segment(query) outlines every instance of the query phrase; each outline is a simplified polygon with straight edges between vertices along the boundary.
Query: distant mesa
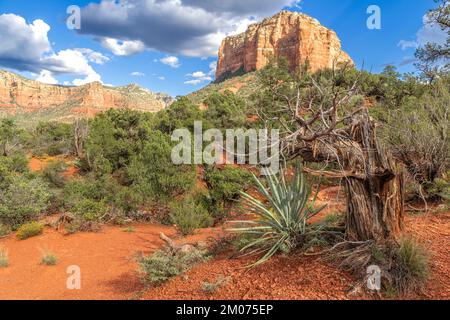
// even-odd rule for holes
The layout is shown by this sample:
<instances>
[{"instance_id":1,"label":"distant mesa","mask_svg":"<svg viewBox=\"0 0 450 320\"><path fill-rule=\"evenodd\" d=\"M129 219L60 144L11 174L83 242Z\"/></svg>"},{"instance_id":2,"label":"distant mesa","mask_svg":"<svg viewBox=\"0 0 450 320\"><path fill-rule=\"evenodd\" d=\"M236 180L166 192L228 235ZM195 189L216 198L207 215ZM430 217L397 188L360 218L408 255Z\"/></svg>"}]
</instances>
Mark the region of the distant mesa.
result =
<instances>
[{"instance_id":1,"label":"distant mesa","mask_svg":"<svg viewBox=\"0 0 450 320\"><path fill-rule=\"evenodd\" d=\"M341 63L347 63L353 65L353 61L346 53L341 50L341 43L335 32L321 25L316 19L300 13L287 11L283 11L270 18L265 19L260 23L253 24L248 27L247 31L241 34L225 38L219 50L216 78L218 82L234 75L258 70L266 66L272 58L285 57L293 69L308 61L311 71L315 71L336 66Z\"/></svg>"},{"instance_id":2,"label":"distant mesa","mask_svg":"<svg viewBox=\"0 0 450 320\"><path fill-rule=\"evenodd\" d=\"M89 118L94 116L98 113L110 109L129 109L148 112L157 112L167 107L173 102L173 98L166 94L160 93L154 93L135 84L121 87L107 87L96 81L79 87L71 86L50 85L28 79L11 72L0 70L0 116L14 116L28 121L39 120L56 120L66 122L71 122L78 118L85 117Z\"/></svg>"}]
</instances>

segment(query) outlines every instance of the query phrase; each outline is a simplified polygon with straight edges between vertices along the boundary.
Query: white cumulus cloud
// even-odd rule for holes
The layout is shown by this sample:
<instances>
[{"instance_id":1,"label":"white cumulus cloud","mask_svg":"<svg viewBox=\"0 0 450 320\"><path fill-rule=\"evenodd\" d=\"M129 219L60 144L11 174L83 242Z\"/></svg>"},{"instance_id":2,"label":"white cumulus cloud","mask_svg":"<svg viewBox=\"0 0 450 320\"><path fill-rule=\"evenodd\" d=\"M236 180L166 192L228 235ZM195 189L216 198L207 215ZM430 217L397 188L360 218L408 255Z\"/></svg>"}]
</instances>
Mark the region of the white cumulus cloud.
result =
<instances>
[{"instance_id":1,"label":"white cumulus cloud","mask_svg":"<svg viewBox=\"0 0 450 320\"><path fill-rule=\"evenodd\" d=\"M143 52L145 49L145 45L140 41L121 41L116 39L110 38L103 38L99 41L103 47L110 50L114 54L118 56L128 56L139 53Z\"/></svg>"},{"instance_id":2,"label":"white cumulus cloud","mask_svg":"<svg viewBox=\"0 0 450 320\"><path fill-rule=\"evenodd\" d=\"M53 75L50 71L46 70L42 70L38 77L35 79L38 81L47 84L58 84L58 80L53 77Z\"/></svg>"},{"instance_id":3,"label":"white cumulus cloud","mask_svg":"<svg viewBox=\"0 0 450 320\"><path fill-rule=\"evenodd\" d=\"M174 56L167 56L169 57L165 57L161 59L160 58L160 62L173 68L177 68L181 66L181 64L178 58Z\"/></svg>"},{"instance_id":4,"label":"white cumulus cloud","mask_svg":"<svg viewBox=\"0 0 450 320\"><path fill-rule=\"evenodd\" d=\"M191 79L184 82L186 84L195 86L203 83L206 82L212 81L213 79L210 74L207 74L202 71L196 71L191 74L185 75L190 78L192 78Z\"/></svg>"},{"instance_id":5,"label":"white cumulus cloud","mask_svg":"<svg viewBox=\"0 0 450 320\"><path fill-rule=\"evenodd\" d=\"M38 74L37 80L47 83L57 84L56 76L62 74L68 74L85 77L81 79L76 79L72 82L76 85L94 81L101 81L101 77L93 68L89 63L103 64L109 61L109 58L98 52L85 48L68 49L57 52L53 50L48 37L50 26L42 20L38 19L29 24L26 21L23 17L13 14L2 14L0 17L0 37L1 41L0 50L0 65L21 71L28 71Z\"/></svg>"},{"instance_id":6,"label":"white cumulus cloud","mask_svg":"<svg viewBox=\"0 0 450 320\"><path fill-rule=\"evenodd\" d=\"M82 8L82 27L78 32L91 35L104 45L104 38L127 42L136 41L145 48L173 54L197 57L208 57L216 55L220 43L225 36L244 31L249 24L271 15L286 7L291 7L299 4L301 0L141 0L122 0L118 1L102 0L98 3L93 2ZM123 54L122 50L116 50L116 44L105 46L115 53Z\"/></svg>"}]
</instances>

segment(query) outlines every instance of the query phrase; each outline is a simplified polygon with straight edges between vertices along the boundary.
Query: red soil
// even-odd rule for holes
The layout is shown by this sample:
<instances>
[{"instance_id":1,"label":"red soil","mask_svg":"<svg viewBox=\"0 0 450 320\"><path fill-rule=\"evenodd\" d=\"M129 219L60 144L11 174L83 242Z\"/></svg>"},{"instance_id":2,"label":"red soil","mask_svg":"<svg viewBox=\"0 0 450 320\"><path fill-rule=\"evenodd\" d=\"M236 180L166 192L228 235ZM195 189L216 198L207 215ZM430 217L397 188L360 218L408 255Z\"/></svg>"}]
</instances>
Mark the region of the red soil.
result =
<instances>
[{"instance_id":1,"label":"red soil","mask_svg":"<svg viewBox=\"0 0 450 320\"><path fill-rule=\"evenodd\" d=\"M43 170L47 166L50 161L54 160L52 157L51 159L47 158L46 159L34 158L34 157L29 160L29 164L28 165L30 170L34 172L37 172Z\"/></svg>"},{"instance_id":2,"label":"red soil","mask_svg":"<svg viewBox=\"0 0 450 320\"><path fill-rule=\"evenodd\" d=\"M421 296L417 296L411 295L410 298L450 299L450 212L433 214L433 213L410 216L406 216L406 223L407 231L430 252L430 276L426 288Z\"/></svg>"},{"instance_id":3,"label":"red soil","mask_svg":"<svg viewBox=\"0 0 450 320\"><path fill-rule=\"evenodd\" d=\"M230 299L235 300L258 299L356 299L379 298L375 296L355 296L350 294L356 281L352 276L316 257L296 256L289 257L277 256L267 263L250 270L244 268L254 261L247 258L231 259L229 254L224 254L212 260L197 266L185 274L171 280L161 287L151 289L144 295L144 299ZM431 252L431 275L423 293L410 295L403 298L416 299L450 299L450 252L449 248L450 240L450 212L438 214L431 214L407 217L406 222L408 231ZM216 282L220 277L229 279L227 284L212 294L208 294L202 290L202 284L206 281L212 283Z\"/></svg>"},{"instance_id":4,"label":"red soil","mask_svg":"<svg viewBox=\"0 0 450 320\"><path fill-rule=\"evenodd\" d=\"M277 256L267 263L251 270L243 268L254 260L247 258L232 259L230 252L221 254L209 261L198 265L185 274L172 279L160 287L144 290L137 272L136 254L140 252L149 254L163 245L158 233L163 232L172 237L177 237L174 228L151 225L136 225L134 233L124 232L124 227L104 227L99 233L79 233L67 236L47 228L43 235L22 241L16 240L13 236L0 240L0 247L4 247L9 253L10 266L0 270L0 299L130 299L134 298L153 299L356 299L369 297L356 297L349 294L354 283L353 277L317 257L296 255L289 257ZM431 275L423 294L407 296L416 299L450 299L450 249L450 212L433 214L407 215L406 220L407 230L431 252ZM342 200L336 188L330 188L320 193L318 200L331 203L326 212L339 212L342 207ZM71 265L78 265L81 269L81 290L66 290L66 268ZM194 236L177 241L192 243L206 240L209 236L219 237L222 233L222 229L207 229ZM203 281L214 282L221 276L229 279L228 283L211 295L202 290ZM60 259L56 266L39 265L42 255L46 250L53 252Z\"/></svg>"},{"instance_id":5,"label":"red soil","mask_svg":"<svg viewBox=\"0 0 450 320\"><path fill-rule=\"evenodd\" d=\"M176 231L170 227L147 225L136 225L133 233L125 232L123 227L104 227L99 233L79 233L67 236L50 229L46 229L43 235L20 241L12 236L5 239L0 239L0 248L4 248L8 252L10 265L6 268L0 268L0 299L130 299L142 288L137 271L138 267L135 257L139 253L149 254L164 244L159 238L160 231L174 238ZM78 265L81 270L81 290L68 290L65 285L69 276L66 272L69 265ZM221 231L206 229L197 235L183 240L192 243L203 241L208 237ZM42 255L48 251L54 253L58 259L58 264L54 266L40 265Z\"/></svg>"},{"instance_id":6,"label":"red soil","mask_svg":"<svg viewBox=\"0 0 450 320\"><path fill-rule=\"evenodd\" d=\"M281 256L276 257L265 264L249 270L245 268L255 260L247 258L240 258L230 259L230 254L223 254L213 260L195 267L184 275L174 278L161 287L152 288L144 294L143 299L157 300L166 299L198 299L202 300L215 299L240 300L289 299L300 300L309 299L337 299L341 300L348 299L347 293L352 287L352 280L351 276L332 266L325 263L317 258L298 256L285 257ZM214 283L222 277L229 280L227 284L212 294L203 291L202 286L204 282Z\"/></svg>"},{"instance_id":7,"label":"red soil","mask_svg":"<svg viewBox=\"0 0 450 320\"><path fill-rule=\"evenodd\" d=\"M31 157L29 160L28 166L30 170L34 172L38 172L44 170L51 162L56 161L63 161L67 166L67 167L66 171L61 174L65 178L71 178L77 175L78 174L78 170L72 163L73 159L69 158L61 157L51 157L39 158Z\"/></svg>"}]
</instances>

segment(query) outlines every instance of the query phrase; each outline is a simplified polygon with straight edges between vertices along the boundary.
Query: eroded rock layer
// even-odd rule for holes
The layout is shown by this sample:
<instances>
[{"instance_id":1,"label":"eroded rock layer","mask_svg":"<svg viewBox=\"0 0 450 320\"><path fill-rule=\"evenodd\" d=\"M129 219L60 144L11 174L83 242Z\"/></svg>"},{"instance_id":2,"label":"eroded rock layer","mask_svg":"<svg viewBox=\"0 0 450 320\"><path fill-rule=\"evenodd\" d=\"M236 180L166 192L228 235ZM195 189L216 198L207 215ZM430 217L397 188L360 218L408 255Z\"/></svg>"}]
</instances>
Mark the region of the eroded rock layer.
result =
<instances>
[{"instance_id":1,"label":"eroded rock layer","mask_svg":"<svg viewBox=\"0 0 450 320\"><path fill-rule=\"evenodd\" d=\"M49 85L36 81L30 80L13 73L0 70L0 114L8 116L22 115L31 117L35 114L50 120L70 121L80 117L91 117L100 112L110 109L126 108L139 111L156 112L165 108L172 102L172 98L165 94L151 92L134 84L122 87L108 87L96 82L77 87L53 85Z\"/></svg>"},{"instance_id":2,"label":"eroded rock layer","mask_svg":"<svg viewBox=\"0 0 450 320\"><path fill-rule=\"evenodd\" d=\"M323 26L315 19L300 13L287 11L283 11L278 14L259 23L250 25L245 33L225 38L219 50L218 64L216 74L216 80L240 71L247 72L258 70L267 65L272 57L286 57L292 69L302 64L307 60L312 71L335 66L340 63L348 63L353 64L352 60L346 53L341 50L341 43L335 32Z\"/></svg>"}]
</instances>

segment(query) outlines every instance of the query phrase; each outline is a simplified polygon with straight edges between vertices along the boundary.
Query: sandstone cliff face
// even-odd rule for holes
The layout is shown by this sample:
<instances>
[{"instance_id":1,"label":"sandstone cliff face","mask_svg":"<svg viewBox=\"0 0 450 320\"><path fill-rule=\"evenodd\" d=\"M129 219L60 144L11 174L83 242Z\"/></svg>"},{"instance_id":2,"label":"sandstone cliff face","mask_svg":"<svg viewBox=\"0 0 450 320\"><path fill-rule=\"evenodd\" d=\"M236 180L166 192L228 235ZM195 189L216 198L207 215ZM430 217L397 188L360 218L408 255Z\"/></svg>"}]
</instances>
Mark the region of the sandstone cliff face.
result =
<instances>
[{"instance_id":1,"label":"sandstone cliff face","mask_svg":"<svg viewBox=\"0 0 450 320\"><path fill-rule=\"evenodd\" d=\"M282 12L257 24L250 25L246 32L235 36L225 38L220 48L216 75L216 79L220 79L229 74L235 73L241 70L247 72L258 70L267 65L272 57L286 57L290 65L294 69L308 60L312 72L325 68L331 68L339 63L353 63L350 57L341 50L341 43L335 32L323 26L315 19L300 13L286 11Z\"/></svg>"},{"instance_id":2,"label":"sandstone cliff face","mask_svg":"<svg viewBox=\"0 0 450 320\"><path fill-rule=\"evenodd\" d=\"M153 93L136 85L131 85L123 87L107 87L97 82L78 87L73 87L44 84L36 81L26 79L13 73L0 70L0 114L10 116L21 115L25 117L39 117L51 120L70 121L82 117L91 117L98 113L109 109L126 108L149 112L156 112L165 108L172 103L172 98L166 94Z\"/></svg>"}]
</instances>

